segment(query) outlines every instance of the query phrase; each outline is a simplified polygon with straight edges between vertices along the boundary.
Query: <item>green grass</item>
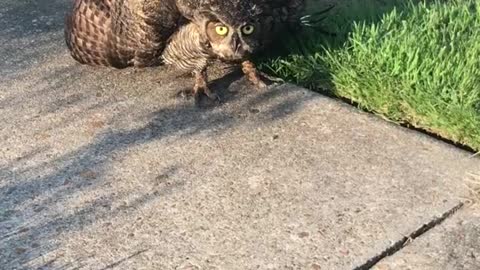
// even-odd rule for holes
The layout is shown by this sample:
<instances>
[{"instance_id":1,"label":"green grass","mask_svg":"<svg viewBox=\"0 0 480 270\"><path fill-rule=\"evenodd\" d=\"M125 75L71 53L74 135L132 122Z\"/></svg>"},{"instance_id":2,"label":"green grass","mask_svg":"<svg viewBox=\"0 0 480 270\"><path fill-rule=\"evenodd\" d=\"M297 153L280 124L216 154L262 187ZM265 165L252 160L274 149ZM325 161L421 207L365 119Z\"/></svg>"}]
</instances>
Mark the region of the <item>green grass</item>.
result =
<instances>
[{"instance_id":1,"label":"green grass","mask_svg":"<svg viewBox=\"0 0 480 270\"><path fill-rule=\"evenodd\" d=\"M406 124L429 131L449 140L480 150L480 0L418 1L380 1L354 1L347 1L326 19L324 27L330 31L338 33L337 37L329 37L314 31L306 31L300 34L302 40L301 44L291 41L287 44L288 52L277 58L267 60L262 67L278 76L301 85L351 100L362 108L384 116L395 122Z\"/></svg>"}]
</instances>

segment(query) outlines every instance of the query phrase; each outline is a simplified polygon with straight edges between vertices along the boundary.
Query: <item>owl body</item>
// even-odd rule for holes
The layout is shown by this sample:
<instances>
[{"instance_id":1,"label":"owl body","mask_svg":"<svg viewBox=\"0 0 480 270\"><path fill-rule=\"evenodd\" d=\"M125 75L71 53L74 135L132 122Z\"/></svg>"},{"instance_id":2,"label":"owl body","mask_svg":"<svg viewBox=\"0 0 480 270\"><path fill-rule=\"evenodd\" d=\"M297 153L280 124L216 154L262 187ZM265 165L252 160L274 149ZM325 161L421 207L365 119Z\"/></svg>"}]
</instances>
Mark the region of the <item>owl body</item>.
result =
<instances>
[{"instance_id":1,"label":"owl body","mask_svg":"<svg viewBox=\"0 0 480 270\"><path fill-rule=\"evenodd\" d=\"M195 75L194 93L202 89L208 96L206 68L212 59L241 64L248 78L253 82L259 83L257 73L252 63L248 60L252 54L256 53L267 47L282 26L297 19L304 5L304 0L75 0L72 12L66 16L65 36L67 45L74 59L84 64L108 66L122 68L132 66L142 67L159 65L164 63L173 65L184 70L192 71Z\"/></svg>"}]
</instances>

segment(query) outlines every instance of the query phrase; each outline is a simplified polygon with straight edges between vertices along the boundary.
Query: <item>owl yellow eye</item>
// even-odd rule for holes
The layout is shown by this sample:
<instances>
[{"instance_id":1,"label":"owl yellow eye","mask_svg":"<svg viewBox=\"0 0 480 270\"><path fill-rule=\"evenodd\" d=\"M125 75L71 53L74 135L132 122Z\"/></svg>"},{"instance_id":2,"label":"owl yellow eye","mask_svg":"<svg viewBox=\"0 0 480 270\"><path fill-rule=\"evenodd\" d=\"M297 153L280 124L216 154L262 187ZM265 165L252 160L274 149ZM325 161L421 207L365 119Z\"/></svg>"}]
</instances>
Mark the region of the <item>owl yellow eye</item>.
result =
<instances>
[{"instance_id":1,"label":"owl yellow eye","mask_svg":"<svg viewBox=\"0 0 480 270\"><path fill-rule=\"evenodd\" d=\"M227 27L223 25L219 25L215 27L215 30L218 35L223 36L227 35L228 33L228 27Z\"/></svg>"},{"instance_id":2,"label":"owl yellow eye","mask_svg":"<svg viewBox=\"0 0 480 270\"><path fill-rule=\"evenodd\" d=\"M255 29L253 25L246 25L242 27L242 33L246 35L249 35L253 33Z\"/></svg>"}]
</instances>

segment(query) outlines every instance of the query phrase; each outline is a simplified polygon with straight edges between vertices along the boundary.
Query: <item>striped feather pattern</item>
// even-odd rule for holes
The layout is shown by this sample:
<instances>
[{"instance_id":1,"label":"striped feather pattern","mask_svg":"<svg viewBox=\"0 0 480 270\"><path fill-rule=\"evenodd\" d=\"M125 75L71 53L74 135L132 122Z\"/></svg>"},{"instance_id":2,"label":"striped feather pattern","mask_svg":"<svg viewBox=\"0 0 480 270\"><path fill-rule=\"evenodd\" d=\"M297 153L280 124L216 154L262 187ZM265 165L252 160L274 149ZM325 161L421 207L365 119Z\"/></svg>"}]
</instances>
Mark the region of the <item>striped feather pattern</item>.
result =
<instances>
[{"instance_id":1,"label":"striped feather pattern","mask_svg":"<svg viewBox=\"0 0 480 270\"><path fill-rule=\"evenodd\" d=\"M75 0L72 11L66 17L65 37L67 45L74 59L83 64L109 66L120 68L131 66L153 66L161 63L161 54L169 37L173 34L178 25L180 17L173 0Z\"/></svg>"},{"instance_id":2,"label":"striped feather pattern","mask_svg":"<svg viewBox=\"0 0 480 270\"><path fill-rule=\"evenodd\" d=\"M205 48L204 44L208 41L201 35L197 25L193 23L190 23L180 28L178 32L174 34L171 41L170 41L163 54L163 58L166 64L170 64L184 70L201 70L207 66L207 60L212 57Z\"/></svg>"}]
</instances>

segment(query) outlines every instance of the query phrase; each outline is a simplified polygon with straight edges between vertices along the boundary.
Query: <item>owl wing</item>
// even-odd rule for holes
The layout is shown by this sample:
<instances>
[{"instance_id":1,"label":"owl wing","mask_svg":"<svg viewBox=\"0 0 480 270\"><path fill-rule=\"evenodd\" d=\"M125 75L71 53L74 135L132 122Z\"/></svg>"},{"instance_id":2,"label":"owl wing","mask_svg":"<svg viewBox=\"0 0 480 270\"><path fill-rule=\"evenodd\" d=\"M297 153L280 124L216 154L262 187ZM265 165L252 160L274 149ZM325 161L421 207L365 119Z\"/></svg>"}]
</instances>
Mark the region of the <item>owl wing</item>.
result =
<instances>
[{"instance_id":1,"label":"owl wing","mask_svg":"<svg viewBox=\"0 0 480 270\"><path fill-rule=\"evenodd\" d=\"M134 9L139 11L133 15L136 17L137 27L133 37L137 44L137 49L135 53L135 66L151 66L160 64L161 60L161 55L172 35L178 30L180 26L186 22L184 17L181 14L176 4L175 0L145 0L141 2L141 7Z\"/></svg>"},{"instance_id":2,"label":"owl wing","mask_svg":"<svg viewBox=\"0 0 480 270\"><path fill-rule=\"evenodd\" d=\"M293 24L297 23L303 12L305 7L305 0L259 0L259 3L268 16L272 16L277 23L286 23Z\"/></svg>"},{"instance_id":3,"label":"owl wing","mask_svg":"<svg viewBox=\"0 0 480 270\"><path fill-rule=\"evenodd\" d=\"M118 39L114 34L112 30L112 21L119 18L114 18L114 7L124 1L108 0L75 0L72 11L66 16L65 27L65 36L67 45L74 59L85 64L97 65L114 66L120 67L125 66L127 55L119 57L120 53L116 52L116 42Z\"/></svg>"},{"instance_id":4,"label":"owl wing","mask_svg":"<svg viewBox=\"0 0 480 270\"><path fill-rule=\"evenodd\" d=\"M86 64L112 66L118 68L122 68L133 65L142 67L160 64L160 56L168 39L176 29L179 13L173 0L75 0L73 10L66 18L65 34L67 45L73 57L78 61Z\"/></svg>"}]
</instances>

